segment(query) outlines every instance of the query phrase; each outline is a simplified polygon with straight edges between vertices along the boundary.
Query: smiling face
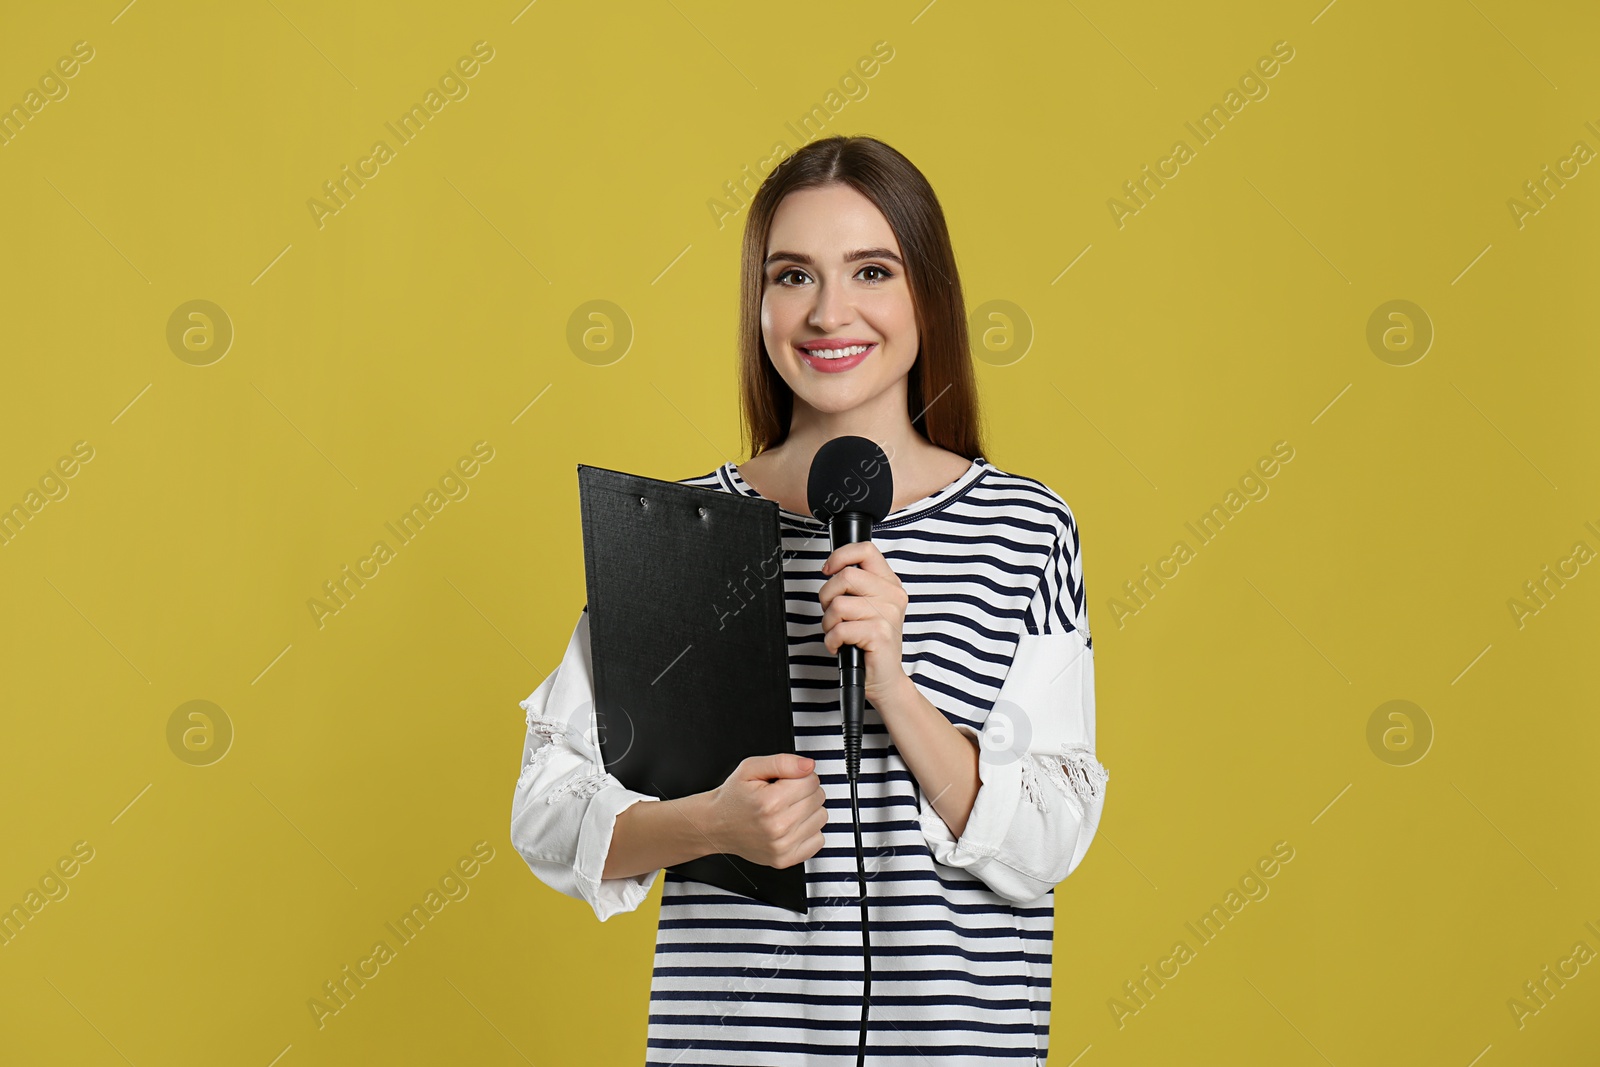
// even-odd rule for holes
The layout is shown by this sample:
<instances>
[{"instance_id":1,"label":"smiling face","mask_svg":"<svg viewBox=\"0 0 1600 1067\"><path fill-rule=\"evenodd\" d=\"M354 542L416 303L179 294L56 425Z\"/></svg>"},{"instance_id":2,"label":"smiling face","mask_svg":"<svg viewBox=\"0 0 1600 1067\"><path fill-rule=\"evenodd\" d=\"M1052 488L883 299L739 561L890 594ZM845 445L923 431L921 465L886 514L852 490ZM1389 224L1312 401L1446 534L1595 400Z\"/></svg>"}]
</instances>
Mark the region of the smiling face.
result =
<instances>
[{"instance_id":1,"label":"smiling face","mask_svg":"<svg viewBox=\"0 0 1600 1067\"><path fill-rule=\"evenodd\" d=\"M920 349L912 296L899 244L885 217L869 199L848 185L833 184L790 192L775 211L768 237L761 304L761 329L769 359L794 394L796 421L810 421L814 414L833 415L860 408L883 416L898 410L904 418L907 377ZM823 356L847 354L831 361Z\"/></svg>"}]
</instances>

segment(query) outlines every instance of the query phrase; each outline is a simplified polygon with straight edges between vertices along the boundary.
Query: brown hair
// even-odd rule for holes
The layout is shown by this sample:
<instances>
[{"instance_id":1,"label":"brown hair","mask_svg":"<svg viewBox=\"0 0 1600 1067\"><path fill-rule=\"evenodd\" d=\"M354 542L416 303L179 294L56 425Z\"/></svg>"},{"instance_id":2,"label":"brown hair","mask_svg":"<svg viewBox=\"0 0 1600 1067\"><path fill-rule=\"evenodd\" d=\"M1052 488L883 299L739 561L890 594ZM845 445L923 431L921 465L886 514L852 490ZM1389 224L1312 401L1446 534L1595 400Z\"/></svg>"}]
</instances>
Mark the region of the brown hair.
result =
<instances>
[{"instance_id":1,"label":"brown hair","mask_svg":"<svg viewBox=\"0 0 1600 1067\"><path fill-rule=\"evenodd\" d=\"M760 326L761 302L765 284L764 260L773 217L784 197L793 191L832 184L847 184L869 199L885 217L898 242L905 262L920 342L918 355L909 373L906 404L913 428L931 443L972 460L983 453L977 397L962 290L946 223L937 197L923 174L897 150L869 136L835 136L810 143L780 163L761 185L749 208L743 237L738 351L742 428L752 457L786 440L793 408L793 393L769 360Z\"/></svg>"}]
</instances>

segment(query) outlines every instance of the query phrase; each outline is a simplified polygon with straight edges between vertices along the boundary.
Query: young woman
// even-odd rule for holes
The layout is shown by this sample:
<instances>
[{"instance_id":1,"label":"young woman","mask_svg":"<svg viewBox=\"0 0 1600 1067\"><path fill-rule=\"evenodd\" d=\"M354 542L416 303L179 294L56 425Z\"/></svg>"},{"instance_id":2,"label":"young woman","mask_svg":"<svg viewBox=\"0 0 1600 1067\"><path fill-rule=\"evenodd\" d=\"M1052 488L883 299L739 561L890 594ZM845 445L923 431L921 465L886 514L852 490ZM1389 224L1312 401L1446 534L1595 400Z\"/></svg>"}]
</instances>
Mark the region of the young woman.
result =
<instances>
[{"instance_id":1,"label":"young woman","mask_svg":"<svg viewBox=\"0 0 1600 1067\"><path fill-rule=\"evenodd\" d=\"M832 137L803 147L769 175L749 208L743 247L740 364L742 410L752 458L683 481L709 490L769 498L781 506L796 752L745 760L718 789L670 801L629 790L606 772L595 746L586 614L579 620L561 664L524 703L529 727L512 811L512 843L541 881L591 904L600 920L638 907L662 868L717 851L780 867L804 863L811 903L806 917L667 872L663 887L647 1028L651 1065L854 1064L863 982L855 846L841 732L837 652L844 643L862 647L867 678L859 806L868 873L872 975L868 1063L886 1065L1044 1062L1049 1038L1054 887L1081 863L1102 816L1107 773L1096 759L1093 666L1077 523L1065 500L1039 480L1002 470L984 458L962 292L942 210L925 177L897 151L869 137ZM894 506L866 541L831 551L827 525L809 515L806 490L811 459L826 441L847 434L875 440L892 461Z\"/></svg>"}]
</instances>

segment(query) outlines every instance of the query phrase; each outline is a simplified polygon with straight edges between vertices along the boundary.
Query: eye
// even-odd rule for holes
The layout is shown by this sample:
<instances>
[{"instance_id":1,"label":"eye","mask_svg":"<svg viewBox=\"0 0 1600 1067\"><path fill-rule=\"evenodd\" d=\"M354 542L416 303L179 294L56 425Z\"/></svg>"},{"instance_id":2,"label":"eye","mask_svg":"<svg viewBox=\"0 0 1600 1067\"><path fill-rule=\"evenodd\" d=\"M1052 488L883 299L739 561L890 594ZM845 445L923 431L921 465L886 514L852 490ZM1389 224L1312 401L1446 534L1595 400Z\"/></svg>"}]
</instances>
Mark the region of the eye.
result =
<instances>
[{"instance_id":1,"label":"eye","mask_svg":"<svg viewBox=\"0 0 1600 1067\"><path fill-rule=\"evenodd\" d=\"M877 264L868 264L857 271L857 276L869 271L875 272L880 276L864 279L873 285L893 277L893 273L887 269ZM791 274L807 277L804 271L798 268L787 268L775 275L772 280L774 284L786 287L791 287L801 283L789 282L785 280Z\"/></svg>"}]
</instances>

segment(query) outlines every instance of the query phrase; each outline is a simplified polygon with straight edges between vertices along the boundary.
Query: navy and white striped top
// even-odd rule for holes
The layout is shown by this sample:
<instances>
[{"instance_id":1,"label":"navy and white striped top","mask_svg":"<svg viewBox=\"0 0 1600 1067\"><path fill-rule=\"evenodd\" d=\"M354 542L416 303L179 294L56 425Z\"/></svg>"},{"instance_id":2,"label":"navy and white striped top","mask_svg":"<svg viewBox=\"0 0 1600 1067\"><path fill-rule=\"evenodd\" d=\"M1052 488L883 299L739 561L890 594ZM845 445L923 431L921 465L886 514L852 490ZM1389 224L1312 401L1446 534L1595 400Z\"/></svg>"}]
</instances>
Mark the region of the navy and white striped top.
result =
<instances>
[{"instance_id":1,"label":"navy and white striped top","mask_svg":"<svg viewBox=\"0 0 1600 1067\"><path fill-rule=\"evenodd\" d=\"M975 1063L1043 1064L1049 1039L1055 884L1078 866L1098 825L1107 774L1094 758L1093 680L1078 527L1066 502L1043 482L999 469L980 456L955 482L887 516L872 528L872 539L909 593L902 648L905 670L926 697L980 747L982 786L961 840L953 839L896 750L876 709L867 704L858 790L871 915L872 983L868 1061L879 1067ZM804 917L665 871L651 988L646 1061L651 1065L853 1065L859 1027L862 969L854 841L841 731L837 657L824 647L818 596L830 543L827 526L807 515L781 510L796 750L812 759L827 796L826 846L805 863L811 907ZM731 462L683 484L759 497ZM1005 710L1001 731L990 715Z\"/></svg>"}]
</instances>

